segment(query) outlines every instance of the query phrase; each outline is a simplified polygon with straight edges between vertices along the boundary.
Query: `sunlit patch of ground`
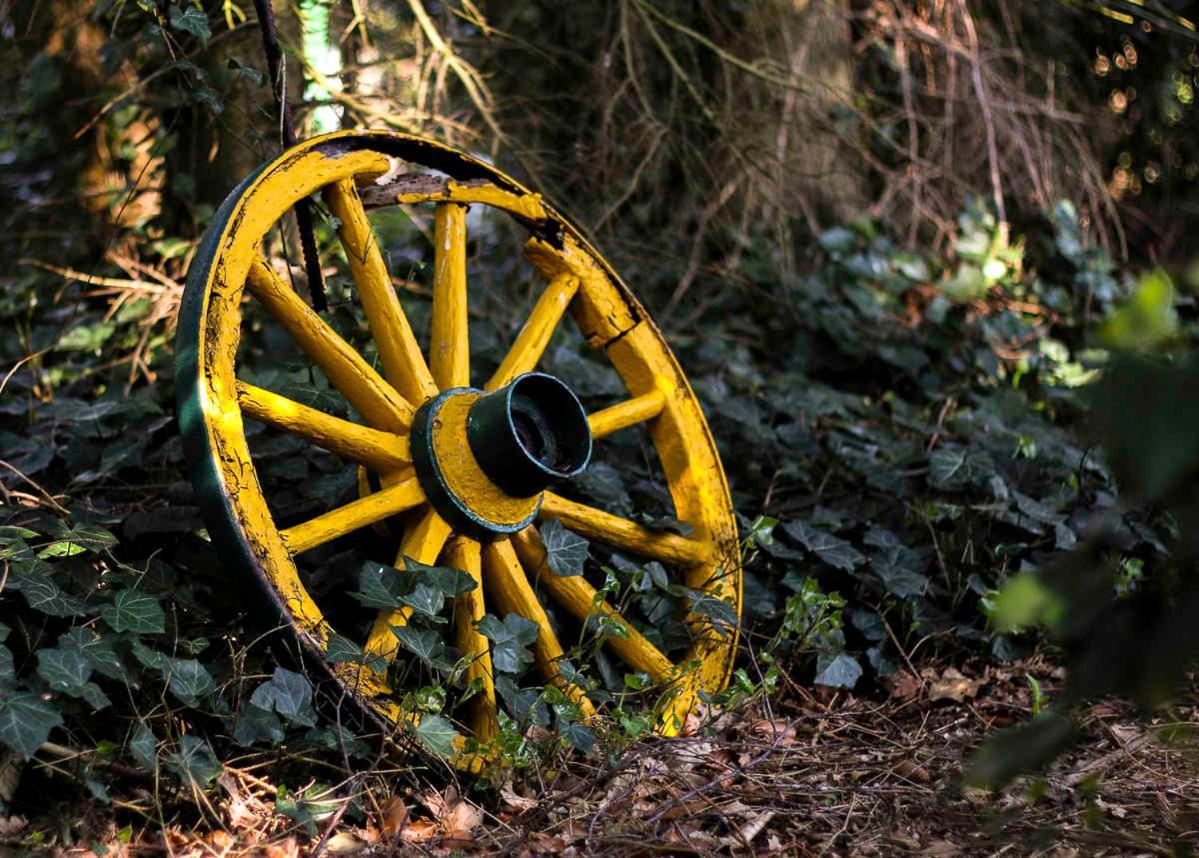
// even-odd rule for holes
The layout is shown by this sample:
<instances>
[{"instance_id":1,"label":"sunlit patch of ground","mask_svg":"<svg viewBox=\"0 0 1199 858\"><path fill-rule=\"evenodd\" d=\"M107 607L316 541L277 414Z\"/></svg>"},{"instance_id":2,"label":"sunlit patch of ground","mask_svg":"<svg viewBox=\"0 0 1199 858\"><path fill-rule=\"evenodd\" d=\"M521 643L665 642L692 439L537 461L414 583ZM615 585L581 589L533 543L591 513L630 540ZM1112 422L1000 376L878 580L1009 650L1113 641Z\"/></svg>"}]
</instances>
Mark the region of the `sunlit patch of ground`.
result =
<instances>
[{"instance_id":1,"label":"sunlit patch of ground","mask_svg":"<svg viewBox=\"0 0 1199 858\"><path fill-rule=\"evenodd\" d=\"M1023 779L998 795L960 786L965 760L992 730L1030 717L1032 690L1028 674L1049 690L1058 672L1041 660L1001 667L972 665L901 674L871 698L811 692L801 687L720 715L688 737L640 742L618 761L583 760L518 778L497 790L474 792L468 782L396 786L392 795L380 793L375 775L361 820L339 811L347 791L330 795L329 809L305 826L275 811L281 795L271 783L232 764L199 802L200 818L158 826L126 819L117 793L111 805L85 804L74 819L15 816L0 822L0 842L17 849L39 846L67 855L133 855L166 852L179 856L358 854L703 854L874 855L917 854L1172 855L1199 844L1199 698L1193 685L1179 702L1144 722L1122 703L1096 702L1082 714L1084 741L1042 777ZM130 782L131 798L149 785Z\"/></svg>"}]
</instances>

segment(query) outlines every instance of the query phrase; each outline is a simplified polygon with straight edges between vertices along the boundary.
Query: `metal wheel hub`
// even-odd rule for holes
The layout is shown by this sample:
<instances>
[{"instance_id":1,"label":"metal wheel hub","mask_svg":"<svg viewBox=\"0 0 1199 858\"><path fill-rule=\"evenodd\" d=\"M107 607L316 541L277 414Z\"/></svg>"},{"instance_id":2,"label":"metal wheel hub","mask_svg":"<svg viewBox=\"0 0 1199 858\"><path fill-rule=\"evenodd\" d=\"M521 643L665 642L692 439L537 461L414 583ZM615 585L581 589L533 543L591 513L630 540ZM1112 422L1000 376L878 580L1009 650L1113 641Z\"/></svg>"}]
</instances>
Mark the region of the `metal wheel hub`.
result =
<instances>
[{"instance_id":1,"label":"metal wheel hub","mask_svg":"<svg viewBox=\"0 0 1199 858\"><path fill-rule=\"evenodd\" d=\"M521 531L537 517L544 490L555 482L576 476L586 469L591 457L592 438L585 411L571 389L556 377L542 373L526 373L490 394L474 388L452 388L425 402L414 415L411 438L412 463L422 488L434 508L448 523L480 540Z\"/></svg>"}]
</instances>

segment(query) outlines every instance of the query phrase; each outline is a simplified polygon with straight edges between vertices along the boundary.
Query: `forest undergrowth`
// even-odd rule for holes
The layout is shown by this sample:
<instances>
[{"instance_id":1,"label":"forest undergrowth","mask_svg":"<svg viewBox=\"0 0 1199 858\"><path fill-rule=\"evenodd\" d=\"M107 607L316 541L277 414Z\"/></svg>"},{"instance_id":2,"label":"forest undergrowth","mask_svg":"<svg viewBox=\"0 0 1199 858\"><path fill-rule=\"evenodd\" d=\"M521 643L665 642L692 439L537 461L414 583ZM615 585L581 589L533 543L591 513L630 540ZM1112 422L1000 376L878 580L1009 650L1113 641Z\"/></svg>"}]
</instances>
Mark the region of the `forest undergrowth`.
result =
<instances>
[{"instance_id":1,"label":"forest undergrowth","mask_svg":"<svg viewBox=\"0 0 1199 858\"><path fill-rule=\"evenodd\" d=\"M854 217L798 216L753 190L752 171L709 198L691 169L714 115L687 111L684 70L659 65L642 81L633 58L683 40L687 69L705 69L710 47L640 0L611 18L633 81L608 81L648 150L615 200L589 196L624 150L575 146L474 86L505 81L488 63L524 45L512 36L473 56L487 77L442 43L427 16L384 32L416 44L422 79L438 81L409 112L376 110L342 89L308 90L309 110L337 107L364 124L407 124L469 145L487 138L497 159L532 177L544 167L665 333L708 416L736 506L745 575L737 663L728 689L706 700L676 739L653 736L653 683L604 654L605 626L582 628L566 662L604 712L595 719L529 669L536 628L513 614L480 622L496 660L502 713L491 762L476 779L449 765L462 732L455 708L474 692L444 628L462 581L448 569L414 568L425 584L394 677L419 719L382 736L245 597L249 581L218 558L188 476L175 410L173 324L200 235L241 165L274 151L262 77L232 3L208 14L187 2L96 13L110 29L102 64L124 95L87 103L88 124L68 123L52 108L83 71L42 52L30 63L6 36L2 57L21 69L0 130L0 192L12 202L0 218L0 705L0 846L61 853L214 855L487 851L519 854L687 852L999 854L1005 847L1048 854L1190 854L1199 835L1194 677L1167 703L1190 656L1184 607L1192 597L1187 476L1199 458L1194 426L1195 272L1114 261L1113 219L1096 165L1083 164L1079 206L1056 197L999 217L1016 168L940 206L931 222L904 208L903 170L887 173L888 203ZM729 605L688 592L663 569L587 543L553 521L541 525L557 574L584 574L666 653L686 650L688 610L733 623ZM535 299L511 222L480 215L470 222L471 340L476 375L497 366ZM359 496L356 467L285 435L248 423L257 469L279 521L300 521ZM682 531L641 429L617 433L576 487L577 497L661 531ZM302 569L313 590L345 611L415 604L369 534L316 551ZM246 380L347 418L352 413L268 315L248 305L240 364ZM430 315L429 223L391 209L373 220L405 313L423 331ZM613 370L564 325L544 361L594 411L624 395ZM317 205L315 239L324 256L329 325L371 356L331 213ZM305 290L295 233L287 226L263 244L270 263ZM197 115L242 148L204 168ZM881 3L880 32L920 35L921 20ZM1019 726L1018 750L974 756L995 731ZM357 643L339 638L330 658L371 664ZM465 41L483 32L471 3L455 19ZM552 142L581 160L538 161L535 145ZM948 47L974 19L946 11ZM700 202L664 207L670 179ZM663 151L679 162L637 184ZM515 112L527 149L500 132ZM446 79L457 80L468 96L445 106ZM931 130L921 166L948 145ZM777 67L739 69L777 86ZM885 138L882 113L855 119ZM727 87L728 117L749 87ZM741 142L728 137L712 147L732 159ZM1156 705L1136 710L1108 692ZM1084 631L1108 649L1079 647ZM1024 126L1001 137L1016 148Z\"/></svg>"}]
</instances>

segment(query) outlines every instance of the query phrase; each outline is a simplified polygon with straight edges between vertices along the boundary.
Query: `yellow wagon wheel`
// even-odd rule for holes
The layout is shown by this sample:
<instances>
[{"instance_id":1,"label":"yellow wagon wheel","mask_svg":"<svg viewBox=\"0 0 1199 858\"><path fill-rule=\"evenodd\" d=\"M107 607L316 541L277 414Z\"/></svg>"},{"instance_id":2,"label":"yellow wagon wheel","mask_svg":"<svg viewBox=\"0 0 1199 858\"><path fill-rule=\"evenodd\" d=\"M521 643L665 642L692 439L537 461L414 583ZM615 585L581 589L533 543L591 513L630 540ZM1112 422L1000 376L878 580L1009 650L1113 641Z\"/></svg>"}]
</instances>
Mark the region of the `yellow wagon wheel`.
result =
<instances>
[{"instance_id":1,"label":"yellow wagon wheel","mask_svg":"<svg viewBox=\"0 0 1199 858\"><path fill-rule=\"evenodd\" d=\"M304 646L319 657L325 655L335 632L297 568L297 557L325 543L387 520L408 522L395 546L398 569L406 559L462 569L478 586L454 600L454 639L482 690L470 708L468 727L483 741L496 729L496 703L488 641L476 628L486 609L522 615L538 625L534 667L591 713L594 706L557 669L564 652L540 597L579 621L600 613L628 633L605 638L614 655L661 687L656 728L667 734L677 732L699 697L725 687L736 650L736 628L722 627L709 612L690 609L691 652L672 661L581 576L560 576L551 571L535 519L558 519L566 528L615 550L662 562L691 590L722 601L739 617L741 581L738 540L729 492L713 440L692 390L658 329L609 266L570 223L535 194L484 162L427 139L386 132L341 132L303 142L262 167L232 192L216 214L191 267L179 323L177 366L180 425L212 539L229 560L255 575ZM523 254L547 285L492 378L477 390L470 385L466 224L470 205L501 209L528 231ZM301 300L261 253L265 235L298 201L319 193L333 216L377 354L377 369ZM276 526L246 439L246 420L262 422L362 466L378 489L294 526ZM585 468L594 441L639 423L648 428L678 520L689 526L689 535L657 530L556 494L551 487ZM353 423L238 379L237 366L244 301L258 301L363 420ZM366 212L371 207L394 204L433 207L435 244L428 360L402 308ZM588 415L565 383L536 369L555 329L568 312L589 346L603 351L629 391L626 400ZM405 611L381 610L361 644L376 667L324 661L333 677L385 726L411 721L378 662L394 660Z\"/></svg>"}]
</instances>

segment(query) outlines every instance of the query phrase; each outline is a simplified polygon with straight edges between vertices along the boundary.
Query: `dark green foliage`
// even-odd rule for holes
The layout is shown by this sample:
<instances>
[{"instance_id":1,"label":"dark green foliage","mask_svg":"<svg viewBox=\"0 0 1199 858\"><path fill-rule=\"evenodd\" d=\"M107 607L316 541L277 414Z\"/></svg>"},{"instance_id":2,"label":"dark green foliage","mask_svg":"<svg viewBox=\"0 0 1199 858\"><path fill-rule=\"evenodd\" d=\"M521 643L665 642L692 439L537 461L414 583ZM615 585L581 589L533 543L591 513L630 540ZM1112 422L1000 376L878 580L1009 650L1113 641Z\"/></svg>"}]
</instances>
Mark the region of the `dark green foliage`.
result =
<instances>
[{"instance_id":1,"label":"dark green foliage","mask_svg":"<svg viewBox=\"0 0 1199 858\"><path fill-rule=\"evenodd\" d=\"M56 708L40 699L38 695L27 692L9 693L0 704L0 741L27 759L31 757L48 737L51 730L62 724L62 716Z\"/></svg>"},{"instance_id":2,"label":"dark green foliage","mask_svg":"<svg viewBox=\"0 0 1199 858\"><path fill-rule=\"evenodd\" d=\"M587 540L568 530L556 519L550 519L542 524L539 528L546 551L548 568L556 575L567 576L582 574L588 557L589 544Z\"/></svg>"},{"instance_id":3,"label":"dark green foliage","mask_svg":"<svg viewBox=\"0 0 1199 858\"><path fill-rule=\"evenodd\" d=\"M449 672L454 666L449 657L443 634L435 630L416 628L410 625L392 627L393 633L406 650L416 656L429 667L441 672Z\"/></svg>"},{"instance_id":4,"label":"dark green foliage","mask_svg":"<svg viewBox=\"0 0 1199 858\"><path fill-rule=\"evenodd\" d=\"M1095 429L1104 443L1128 502L1122 514L1114 510L1094 521L1088 541L1064 557L1012 580L997 599L995 617L1002 627L1044 626L1063 647L1067 657L1068 683L1054 701L1055 709L1010 735L999 736L980 751L969 776L974 782L1000 786L1016 775L1044 766L1069 744L1075 733L1070 711L1092 697L1115 694L1133 699L1148 711L1172 698L1199 656L1195 619L1199 611L1198 542L1193 536L1199 513L1194 476L1199 467L1195 397L1199 390L1199 360L1186 354L1150 357L1125 353L1118 356L1092 390ZM1145 526L1146 520L1157 524L1161 535Z\"/></svg>"},{"instance_id":5,"label":"dark green foliage","mask_svg":"<svg viewBox=\"0 0 1199 858\"><path fill-rule=\"evenodd\" d=\"M304 676L282 667L276 667L271 680L259 686L250 698L250 703L265 711L274 711L291 723L311 726L315 724L315 714L312 710L313 691L308 679Z\"/></svg>"},{"instance_id":6,"label":"dark green foliage","mask_svg":"<svg viewBox=\"0 0 1199 858\"><path fill-rule=\"evenodd\" d=\"M490 640L493 668L499 672L521 675L534 660L527 647L537 641L539 630L537 624L528 619L517 614L509 614L502 619L487 614L477 625L478 630Z\"/></svg>"},{"instance_id":7,"label":"dark green foliage","mask_svg":"<svg viewBox=\"0 0 1199 858\"><path fill-rule=\"evenodd\" d=\"M427 566L405 557L406 571L401 572L395 568L371 561L364 563L359 576L359 591L351 595L361 604L368 607L397 609L406 606L436 620L444 609L446 599L475 589L476 584L466 573L450 568Z\"/></svg>"},{"instance_id":8,"label":"dark green foliage","mask_svg":"<svg viewBox=\"0 0 1199 858\"><path fill-rule=\"evenodd\" d=\"M1080 388L1098 376L1087 350L1084 298L1073 282L1102 283L1104 297L1090 312L1105 314L1128 289L1110 278L1110 264L1104 256L1057 244L1002 254L986 303L957 301L944 287L957 273L954 265L901 250L867 223L824 235L827 263L812 275L783 284L778 304L762 312L730 290L701 319L709 335L683 353L713 424L741 510L778 519L767 540L754 530L746 594L747 624L774 630L782 617L790 648L818 656L809 675L849 686L893 670L900 654L882 622L889 624L902 648L933 634L927 646L985 648L1004 659L1021 652L1020 638L994 635L987 627L987 607L1012 570L1043 562L1076 542L1088 519L1110 504L1117 485L1088 433L1062 431L1084 412ZM978 207L963 215L963 231L988 247L999 241L994 220ZM1045 253L1057 258L1068 253L1079 263L1061 283L1031 276ZM854 609L843 626L839 613L819 610L820 593L840 593ZM1078 241L1069 206L1055 213L1064 243ZM806 632L814 617L838 617L817 640ZM1037 307L1056 307L1056 324L1047 330Z\"/></svg>"}]
</instances>

